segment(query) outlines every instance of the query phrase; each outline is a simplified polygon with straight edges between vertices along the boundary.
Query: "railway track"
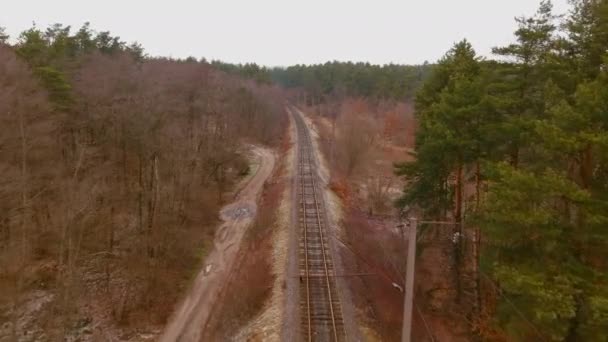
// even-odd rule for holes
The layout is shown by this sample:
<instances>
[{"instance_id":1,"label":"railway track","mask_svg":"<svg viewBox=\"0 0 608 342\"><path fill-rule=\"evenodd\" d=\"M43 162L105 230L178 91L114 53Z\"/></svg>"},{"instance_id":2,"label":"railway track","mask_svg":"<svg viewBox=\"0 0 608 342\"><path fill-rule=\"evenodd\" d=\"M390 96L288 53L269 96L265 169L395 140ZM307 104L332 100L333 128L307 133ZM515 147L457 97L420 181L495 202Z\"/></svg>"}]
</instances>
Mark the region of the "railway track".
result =
<instances>
[{"instance_id":1,"label":"railway track","mask_svg":"<svg viewBox=\"0 0 608 342\"><path fill-rule=\"evenodd\" d=\"M310 134L300 114L294 111L294 117L296 125L299 145L298 150L298 187L297 191L299 234L300 311L302 341L346 341L346 336L341 307L336 285L335 274L330 250L325 211L325 204L318 185L313 146Z\"/></svg>"}]
</instances>

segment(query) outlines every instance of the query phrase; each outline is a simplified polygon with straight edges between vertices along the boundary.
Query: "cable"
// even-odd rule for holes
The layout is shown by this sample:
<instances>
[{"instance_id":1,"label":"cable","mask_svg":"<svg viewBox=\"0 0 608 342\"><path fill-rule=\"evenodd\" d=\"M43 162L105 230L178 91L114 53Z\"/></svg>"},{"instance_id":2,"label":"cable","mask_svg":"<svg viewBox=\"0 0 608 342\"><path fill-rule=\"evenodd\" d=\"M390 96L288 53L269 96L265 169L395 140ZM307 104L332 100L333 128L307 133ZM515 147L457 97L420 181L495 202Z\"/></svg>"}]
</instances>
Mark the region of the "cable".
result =
<instances>
[{"instance_id":1,"label":"cable","mask_svg":"<svg viewBox=\"0 0 608 342\"><path fill-rule=\"evenodd\" d=\"M497 292L515 311L534 331L538 335L542 341L546 341L545 337L540 331L522 312L500 289L489 276L480 270L477 271L487 279ZM366 260L353 250L352 250L348 244L347 244L334 234L332 236L348 249L352 253L357 257L365 262L369 266L371 266ZM433 342L434 342L434 338L430 332L430 329L419 308L416 303L416 308L425 325L427 332L431 338ZM388 276L382 272L380 274L387 278L388 280L393 281L390 276ZM442 223L446 224L448 222L435 221L427 221L430 223ZM393 267L395 266L390 262Z\"/></svg>"},{"instance_id":2,"label":"cable","mask_svg":"<svg viewBox=\"0 0 608 342\"><path fill-rule=\"evenodd\" d=\"M520 317L523 320L528 324L541 339L541 340L546 341L545 337L540 331L523 313L511 300L507 297L487 274L478 269L478 272L484 276L494 288L499 295L511 306ZM440 222L432 222L435 223L442 223ZM431 222L433 221L428 221Z\"/></svg>"},{"instance_id":3,"label":"cable","mask_svg":"<svg viewBox=\"0 0 608 342\"><path fill-rule=\"evenodd\" d=\"M529 320L528 320L522 312L516 306L500 289L488 275L480 270L479 269L479 273L483 275L490 283L501 297L506 300L515 311L520 317L522 319L526 322L527 322L530 327L532 327L535 332L541 339L541 340L546 341L545 337L535 325Z\"/></svg>"},{"instance_id":4,"label":"cable","mask_svg":"<svg viewBox=\"0 0 608 342\"><path fill-rule=\"evenodd\" d=\"M415 301L414 303L415 307L424 324L427 334L430 338L432 342L436 342L435 341L434 337L430 330L430 328L419 307L417 303Z\"/></svg>"}]
</instances>

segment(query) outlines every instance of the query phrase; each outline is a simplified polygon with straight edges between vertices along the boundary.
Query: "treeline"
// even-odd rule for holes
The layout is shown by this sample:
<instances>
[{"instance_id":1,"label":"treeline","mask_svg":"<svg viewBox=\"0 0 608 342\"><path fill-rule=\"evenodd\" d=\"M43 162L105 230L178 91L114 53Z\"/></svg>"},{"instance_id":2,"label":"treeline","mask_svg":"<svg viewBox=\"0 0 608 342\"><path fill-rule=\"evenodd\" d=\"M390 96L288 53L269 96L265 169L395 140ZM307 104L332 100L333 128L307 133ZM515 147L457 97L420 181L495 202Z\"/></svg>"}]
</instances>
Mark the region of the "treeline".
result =
<instances>
[{"instance_id":1,"label":"treeline","mask_svg":"<svg viewBox=\"0 0 608 342\"><path fill-rule=\"evenodd\" d=\"M246 79L250 79L262 84L270 84L273 82L271 72L269 68L259 65L255 63L237 64L233 64L224 62L217 60L212 60L211 65L218 69L230 74L236 75Z\"/></svg>"},{"instance_id":2,"label":"treeline","mask_svg":"<svg viewBox=\"0 0 608 342\"><path fill-rule=\"evenodd\" d=\"M289 88L302 88L312 96L325 97L331 96L346 97L363 97L403 101L413 98L416 91L428 75L432 68L431 64L417 65L374 65L367 63L335 62L313 65L297 65L284 68L275 68L271 70L272 78L277 83Z\"/></svg>"},{"instance_id":3,"label":"treeline","mask_svg":"<svg viewBox=\"0 0 608 342\"><path fill-rule=\"evenodd\" d=\"M440 61L416 97L416 111L420 126L417 134L415 162L399 165L396 170L408 182L400 205L419 207L425 219L451 220L455 223L454 236L460 291L472 290L476 295L472 305L477 333L493 340L505 335L514 340L599 341L608 337L608 133L608 1L575 0L567 16L554 15L550 1L543 1L536 15L517 19L516 42L493 50L498 60L482 60L467 41L456 44ZM468 271L475 279L468 288L463 280ZM487 274L494 285L484 286ZM470 253L462 245L475 244Z\"/></svg>"},{"instance_id":4,"label":"treeline","mask_svg":"<svg viewBox=\"0 0 608 342\"><path fill-rule=\"evenodd\" d=\"M74 32L68 27L54 25L43 31L36 26L22 33L14 45L8 45L4 33L0 47L0 270L0 316L7 324L2 331L11 333L14 339L25 334L39 334L39 340L57 340L98 326L100 340L114 340L117 325L134 329L163 323L212 239L219 206L223 204L223 196L249 168L240 147L243 141L276 144L286 124L280 90L228 75L204 62L148 58L139 44L127 44L106 32L95 32L87 25Z\"/></svg>"},{"instance_id":5,"label":"treeline","mask_svg":"<svg viewBox=\"0 0 608 342\"><path fill-rule=\"evenodd\" d=\"M304 91L312 99L316 99L315 104L324 103L329 98L361 97L382 100L406 101L411 100L432 69L432 65L426 63L422 65L374 65L367 63L339 62L336 61L313 65L298 65L287 67L277 67L269 68L252 63L244 64L234 64L217 61L212 61L211 64L221 70L233 74L265 84L275 83L289 89L296 88Z\"/></svg>"}]
</instances>

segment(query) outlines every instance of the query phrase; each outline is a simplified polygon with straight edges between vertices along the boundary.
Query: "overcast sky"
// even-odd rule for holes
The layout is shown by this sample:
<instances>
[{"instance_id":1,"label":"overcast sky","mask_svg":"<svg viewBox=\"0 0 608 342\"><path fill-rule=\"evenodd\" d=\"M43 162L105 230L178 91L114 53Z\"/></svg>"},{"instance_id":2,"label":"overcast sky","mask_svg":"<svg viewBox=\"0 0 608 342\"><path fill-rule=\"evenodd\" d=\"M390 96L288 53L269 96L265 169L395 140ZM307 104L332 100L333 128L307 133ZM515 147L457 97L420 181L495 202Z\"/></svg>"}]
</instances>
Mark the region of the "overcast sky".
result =
<instances>
[{"instance_id":1,"label":"overcast sky","mask_svg":"<svg viewBox=\"0 0 608 342\"><path fill-rule=\"evenodd\" d=\"M144 46L148 54L176 57L196 56L233 62L255 62L270 66L325 62L329 60L411 64L438 60L454 42L468 38L480 54L488 56L493 46L510 42L515 27L514 17L534 14L540 0L299 0L164 0L5 0L0 16L0 26L4 26L13 37L36 22L42 28L57 22L78 27L88 21L96 30L107 30L129 42L136 40ZM567 0L554 0L555 11L559 13L567 12Z\"/></svg>"}]
</instances>

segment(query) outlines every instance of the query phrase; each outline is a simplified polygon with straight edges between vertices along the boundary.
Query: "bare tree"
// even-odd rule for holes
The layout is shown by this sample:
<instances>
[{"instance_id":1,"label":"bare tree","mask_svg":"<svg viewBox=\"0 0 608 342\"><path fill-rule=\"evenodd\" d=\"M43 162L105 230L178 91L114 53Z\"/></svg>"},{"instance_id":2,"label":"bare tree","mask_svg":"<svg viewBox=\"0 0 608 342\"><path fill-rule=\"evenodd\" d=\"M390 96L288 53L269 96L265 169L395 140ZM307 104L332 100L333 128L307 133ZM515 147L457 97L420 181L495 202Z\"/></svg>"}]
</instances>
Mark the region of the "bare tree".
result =
<instances>
[{"instance_id":1,"label":"bare tree","mask_svg":"<svg viewBox=\"0 0 608 342\"><path fill-rule=\"evenodd\" d=\"M341 156L343 168L347 176L350 176L359 165L364 162L366 155L374 145L377 137L378 131L376 122L370 117L368 113L354 112L347 112L343 110L336 124L338 128L337 137L337 143Z\"/></svg>"},{"instance_id":2,"label":"bare tree","mask_svg":"<svg viewBox=\"0 0 608 342\"><path fill-rule=\"evenodd\" d=\"M134 325L145 325L147 320L130 320L140 314L155 322L164 320L179 293L175 291L199 263L202 248L213 235L219 206L223 204L224 195L239 178L245 162L241 149L243 143L277 143L285 123L280 90L269 86L257 85L212 69L208 64L160 59L135 60L128 52L103 53L94 50L73 60L62 60L61 66L71 68L65 74L73 100L69 108L52 108L47 92L41 89L42 82L32 75L31 67L20 61L10 46L0 44L0 170L3 176L0 180L0 281L9 283L0 294L0 303L12 305L13 329L16 337L18 314L33 282L42 282L39 270L49 266L52 271L44 288L52 293L54 314L44 327L51 327L49 337L59 339L69 333L84 303L109 306L115 320Z\"/></svg>"},{"instance_id":3,"label":"bare tree","mask_svg":"<svg viewBox=\"0 0 608 342\"><path fill-rule=\"evenodd\" d=\"M37 236L39 232L34 229L36 210L46 190L44 180L50 177L49 171L43 171L48 164L41 160L49 150L49 136L54 127L45 116L48 112L49 108L45 95L27 68L8 47L0 45L0 119L0 167L3 177L0 188L0 207L5 208L0 214L0 222L2 222L4 239L0 245L0 267L5 273L3 278L8 280L10 290L7 298L0 294L0 303L8 300L12 300L13 334L17 334L17 317L25 281L23 270L32 258L32 251L36 251Z\"/></svg>"},{"instance_id":4,"label":"bare tree","mask_svg":"<svg viewBox=\"0 0 608 342\"><path fill-rule=\"evenodd\" d=\"M390 196L389 192L393 183L393 179L389 177L369 176L367 182L366 187L368 196L369 212L370 216L376 214L386 214L390 210L391 206Z\"/></svg>"}]
</instances>

